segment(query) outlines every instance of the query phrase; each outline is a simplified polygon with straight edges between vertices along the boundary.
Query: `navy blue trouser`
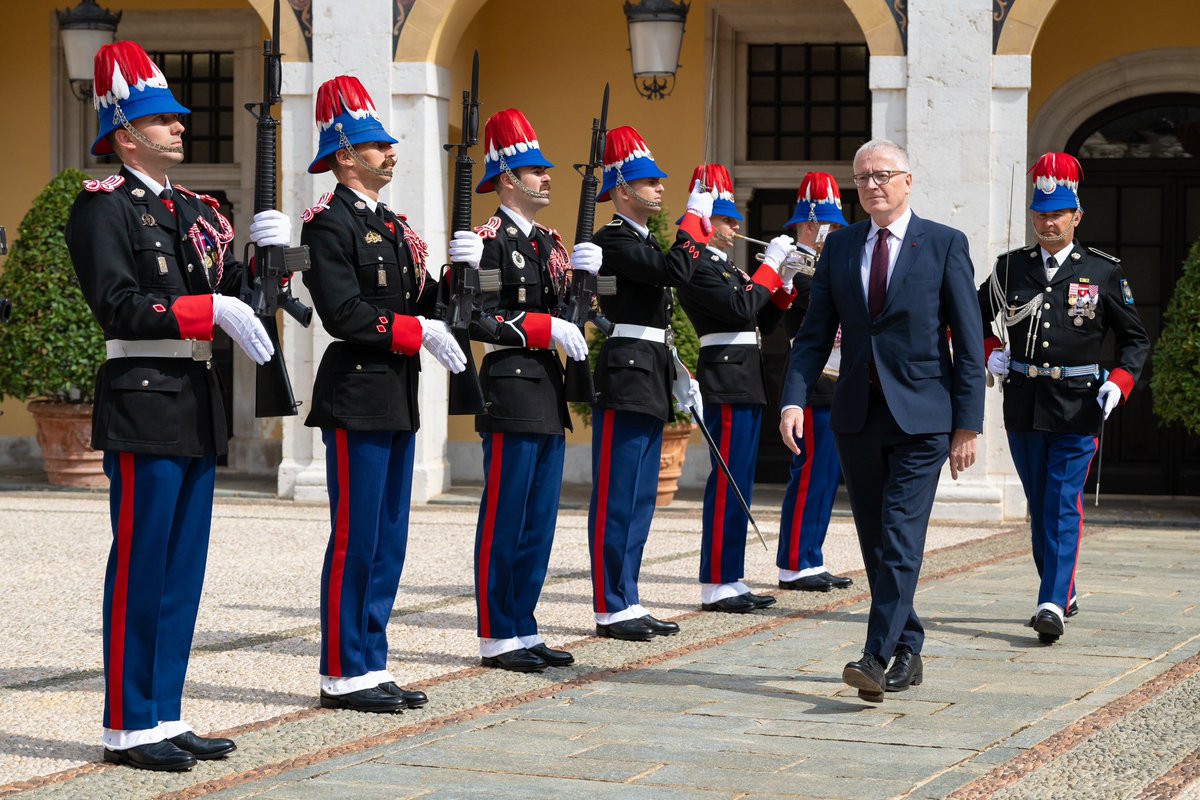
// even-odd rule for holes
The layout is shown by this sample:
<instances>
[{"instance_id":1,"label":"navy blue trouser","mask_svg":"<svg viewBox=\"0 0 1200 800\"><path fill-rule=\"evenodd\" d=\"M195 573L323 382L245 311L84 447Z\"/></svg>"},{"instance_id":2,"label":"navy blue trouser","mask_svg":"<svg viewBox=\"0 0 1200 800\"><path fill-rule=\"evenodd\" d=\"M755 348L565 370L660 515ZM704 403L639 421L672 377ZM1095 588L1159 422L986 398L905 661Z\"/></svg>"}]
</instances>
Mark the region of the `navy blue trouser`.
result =
<instances>
[{"instance_id":1,"label":"navy blue trouser","mask_svg":"<svg viewBox=\"0 0 1200 800\"><path fill-rule=\"evenodd\" d=\"M912 606L922 561L928 522L942 467L949 454L950 433L913 435L905 433L897 424L883 398L871 398L862 431L835 436L872 596L865 649L886 661L891 659L897 646L904 646L920 654L924 637L923 627Z\"/></svg>"},{"instance_id":2,"label":"navy blue trouser","mask_svg":"<svg viewBox=\"0 0 1200 800\"><path fill-rule=\"evenodd\" d=\"M703 504L703 525L699 577L700 583L721 584L738 582L743 577L748 520L725 476L710 453L711 471L706 483ZM762 407L758 405L713 403L704 407L704 421L748 505L752 502L757 452L761 429Z\"/></svg>"},{"instance_id":3,"label":"navy blue trouser","mask_svg":"<svg viewBox=\"0 0 1200 800\"><path fill-rule=\"evenodd\" d=\"M803 436L800 455L793 455L781 513L780 532L776 563L779 569L797 572L824 566L822 547L826 537L842 472L833 435L829 423L831 412L829 406L805 409Z\"/></svg>"},{"instance_id":4,"label":"navy blue trouser","mask_svg":"<svg viewBox=\"0 0 1200 800\"><path fill-rule=\"evenodd\" d=\"M484 433L483 438L484 473L486 481L480 507L475 546L475 568L478 635L483 638L504 639L537 634L537 624L534 613L547 572L556 524L561 489L565 444L564 435L500 433Z\"/></svg>"},{"instance_id":5,"label":"navy blue trouser","mask_svg":"<svg viewBox=\"0 0 1200 800\"><path fill-rule=\"evenodd\" d=\"M1075 575L1083 523L1082 493L1091 462L1097 450L1097 438L1091 435L1034 432L1008 432L1010 450L1027 498L1031 523L1031 540L1034 559L1041 582L1037 603L1054 603L1065 611L1076 594Z\"/></svg>"},{"instance_id":6,"label":"navy blue trouser","mask_svg":"<svg viewBox=\"0 0 1200 800\"><path fill-rule=\"evenodd\" d=\"M104 582L103 621L105 684L104 727L116 730L137 730L180 719L182 694L205 570L211 523L216 456L201 458L155 456L105 450L104 469L110 480L110 511L113 536Z\"/></svg>"},{"instance_id":7,"label":"navy blue trouser","mask_svg":"<svg viewBox=\"0 0 1200 800\"><path fill-rule=\"evenodd\" d=\"M616 613L639 603L637 583L644 549L655 510L662 441L663 422L659 418L645 414L594 407L592 448L593 480L588 526L594 594L593 600L595 613Z\"/></svg>"},{"instance_id":8,"label":"navy blue trouser","mask_svg":"<svg viewBox=\"0 0 1200 800\"><path fill-rule=\"evenodd\" d=\"M415 438L412 432L367 432L323 428L331 518L331 533L324 560L321 581L321 630L320 671L323 676L351 678L386 669L387 651L386 629L396 596L406 554Z\"/></svg>"}]
</instances>

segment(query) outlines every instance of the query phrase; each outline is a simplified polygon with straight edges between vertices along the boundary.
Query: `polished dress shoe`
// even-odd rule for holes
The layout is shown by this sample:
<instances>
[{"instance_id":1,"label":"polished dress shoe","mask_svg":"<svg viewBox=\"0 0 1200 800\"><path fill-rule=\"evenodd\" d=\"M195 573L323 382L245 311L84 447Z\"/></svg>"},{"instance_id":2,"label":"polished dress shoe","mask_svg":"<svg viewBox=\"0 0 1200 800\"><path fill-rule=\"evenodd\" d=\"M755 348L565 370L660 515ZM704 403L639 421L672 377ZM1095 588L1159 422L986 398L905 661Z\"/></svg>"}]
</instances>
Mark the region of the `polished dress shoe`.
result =
<instances>
[{"instance_id":1,"label":"polished dress shoe","mask_svg":"<svg viewBox=\"0 0 1200 800\"><path fill-rule=\"evenodd\" d=\"M524 648L506 652L494 657L481 657L481 666L504 669L510 671L527 673L543 671L548 665L545 660L528 649Z\"/></svg>"},{"instance_id":2,"label":"polished dress shoe","mask_svg":"<svg viewBox=\"0 0 1200 800\"><path fill-rule=\"evenodd\" d=\"M117 750L104 748L103 761L110 763L127 765L140 769L156 771L187 771L196 765L197 759L193 754L181 749L166 739L154 743Z\"/></svg>"},{"instance_id":3,"label":"polished dress shoe","mask_svg":"<svg viewBox=\"0 0 1200 800\"><path fill-rule=\"evenodd\" d=\"M324 708L349 710L374 713L401 713L405 708L405 701L400 697L392 694L378 687L370 687L365 689L343 694L330 694L322 690L320 697L320 706Z\"/></svg>"},{"instance_id":4,"label":"polished dress shoe","mask_svg":"<svg viewBox=\"0 0 1200 800\"><path fill-rule=\"evenodd\" d=\"M892 665L887 671L885 685L886 691L891 692L905 691L910 686L919 686L923 681L923 663L919 653L914 653L906 647L897 649Z\"/></svg>"},{"instance_id":5,"label":"polished dress shoe","mask_svg":"<svg viewBox=\"0 0 1200 800\"><path fill-rule=\"evenodd\" d=\"M816 576L824 581L832 588L840 589L849 587L853 584L853 580L847 577L838 576L828 572L824 572Z\"/></svg>"},{"instance_id":6,"label":"polished dress shoe","mask_svg":"<svg viewBox=\"0 0 1200 800\"><path fill-rule=\"evenodd\" d=\"M724 598L712 603L702 603L701 608L705 611L713 611L729 613L748 613L759 609L754 601L749 598L747 594L741 594Z\"/></svg>"},{"instance_id":7,"label":"polished dress shoe","mask_svg":"<svg viewBox=\"0 0 1200 800\"><path fill-rule=\"evenodd\" d=\"M647 626L655 636L667 636L679 633L680 627L676 622L662 621L650 615L646 615L638 619L638 620Z\"/></svg>"},{"instance_id":8,"label":"polished dress shoe","mask_svg":"<svg viewBox=\"0 0 1200 800\"><path fill-rule=\"evenodd\" d=\"M885 689L885 663L873 654L864 649L863 656L860 660L847 663L844 668L842 678L847 685L857 689L859 697L869 702L877 703L882 702Z\"/></svg>"},{"instance_id":9,"label":"polished dress shoe","mask_svg":"<svg viewBox=\"0 0 1200 800\"><path fill-rule=\"evenodd\" d=\"M596 623L596 636L603 638L609 638L627 641L650 641L656 634L646 623L643 619L631 619L607 624Z\"/></svg>"},{"instance_id":10,"label":"polished dress shoe","mask_svg":"<svg viewBox=\"0 0 1200 800\"><path fill-rule=\"evenodd\" d=\"M1058 640L1064 632L1064 623L1055 613L1048 609L1044 609L1035 615L1032 626L1038 634L1039 641L1043 643L1052 643Z\"/></svg>"},{"instance_id":11,"label":"polished dress shoe","mask_svg":"<svg viewBox=\"0 0 1200 800\"><path fill-rule=\"evenodd\" d=\"M769 607L776 603L776 599L774 596L764 595L759 595L752 593L746 593L744 596L751 600L754 604L756 609L761 609Z\"/></svg>"},{"instance_id":12,"label":"polished dress shoe","mask_svg":"<svg viewBox=\"0 0 1200 800\"><path fill-rule=\"evenodd\" d=\"M554 649L550 648L543 642L528 648L528 651L541 658L548 666L555 667L563 667L574 663L575 659L571 653L567 651Z\"/></svg>"},{"instance_id":13,"label":"polished dress shoe","mask_svg":"<svg viewBox=\"0 0 1200 800\"><path fill-rule=\"evenodd\" d=\"M1064 618L1069 618L1073 617L1079 613L1079 607L1077 601L1072 601L1064 614Z\"/></svg>"},{"instance_id":14,"label":"polished dress shoe","mask_svg":"<svg viewBox=\"0 0 1200 800\"><path fill-rule=\"evenodd\" d=\"M167 740L178 748L192 754L197 760L207 760L223 758L237 749L236 745L231 739L223 738L209 738L201 737L190 730L172 737Z\"/></svg>"},{"instance_id":15,"label":"polished dress shoe","mask_svg":"<svg viewBox=\"0 0 1200 800\"><path fill-rule=\"evenodd\" d=\"M378 688L387 693L402 699L407 708L412 709L418 708L428 703L428 696L423 692L406 690L400 687L393 680L379 684Z\"/></svg>"},{"instance_id":16,"label":"polished dress shoe","mask_svg":"<svg viewBox=\"0 0 1200 800\"><path fill-rule=\"evenodd\" d=\"M778 584L779 589L818 592L828 592L832 588L831 584L827 582L817 575L811 575L788 581L780 580Z\"/></svg>"}]
</instances>

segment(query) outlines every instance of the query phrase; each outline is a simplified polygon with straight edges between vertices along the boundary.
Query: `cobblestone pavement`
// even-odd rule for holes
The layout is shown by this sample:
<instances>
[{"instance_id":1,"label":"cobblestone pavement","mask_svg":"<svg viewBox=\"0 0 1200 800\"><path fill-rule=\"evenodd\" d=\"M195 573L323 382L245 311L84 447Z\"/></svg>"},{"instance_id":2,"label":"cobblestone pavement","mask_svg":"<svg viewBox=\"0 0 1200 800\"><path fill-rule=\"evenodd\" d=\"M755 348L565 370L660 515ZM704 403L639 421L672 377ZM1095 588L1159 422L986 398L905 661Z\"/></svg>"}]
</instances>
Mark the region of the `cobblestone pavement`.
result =
<instances>
[{"instance_id":1,"label":"cobblestone pavement","mask_svg":"<svg viewBox=\"0 0 1200 800\"><path fill-rule=\"evenodd\" d=\"M316 709L319 567L327 530L326 508L253 499L220 500L184 708L196 730L236 734L239 753L184 774L147 773L97 763L101 697L99 596L109 537L107 504L101 494L0 493L0 591L0 794L32 798L255 797L532 797L555 793L602 798L897 797L1200 797L1200 580L1195 569L1200 547L1194 528L1126 525L1089 528L1078 569L1082 611L1058 645L1041 647L1026 626L1036 589L1024 526L940 525L933 527L917 606L927 626L925 683L872 707L839 682L842 663L856 657L865 632L866 586L832 594L781 593L778 606L753 616L697 613L698 518L693 507L658 514L641 580L646 606L684 626L680 635L640 645L591 639L585 513L564 510L538 619L551 645L571 645L577 665L532 676L478 668L470 578L475 509L455 505L415 508L409 558L390 632L396 676L429 692L431 705L393 718ZM825 552L831 569L853 573L861 569L851 523L839 516ZM758 591L774 586L773 555L751 543L747 581ZM778 511L755 507L771 547Z\"/></svg>"}]
</instances>

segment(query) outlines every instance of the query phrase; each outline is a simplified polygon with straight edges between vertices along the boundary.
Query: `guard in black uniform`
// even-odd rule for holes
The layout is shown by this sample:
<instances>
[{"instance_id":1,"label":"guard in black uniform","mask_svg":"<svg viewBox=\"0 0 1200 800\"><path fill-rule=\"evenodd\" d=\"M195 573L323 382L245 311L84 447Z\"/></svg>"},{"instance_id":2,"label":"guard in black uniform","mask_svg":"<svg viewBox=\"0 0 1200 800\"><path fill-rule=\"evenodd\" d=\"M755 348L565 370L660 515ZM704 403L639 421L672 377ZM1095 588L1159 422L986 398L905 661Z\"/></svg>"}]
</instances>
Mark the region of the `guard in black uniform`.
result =
<instances>
[{"instance_id":1,"label":"guard in black uniform","mask_svg":"<svg viewBox=\"0 0 1200 800\"><path fill-rule=\"evenodd\" d=\"M426 269L426 246L404 219L379 201L379 192L391 181L395 140L383 129L369 95L356 77L340 76L323 83L317 93L316 120L321 133L318 152L308 171L315 174L331 170L339 184L303 214L302 242L310 247L312 267L304 278L325 329L336 340L326 349L317 373L307 425L323 429L332 529L321 576L321 707L395 713L427 703L425 693L401 689L387 668L387 627L405 560L416 432L419 428L418 393L421 347L427 348L446 369L457 372L465 368L465 358L444 322L431 318L437 285Z\"/></svg>"},{"instance_id":2,"label":"guard in black uniform","mask_svg":"<svg viewBox=\"0 0 1200 800\"><path fill-rule=\"evenodd\" d=\"M1040 244L1003 254L978 294L984 321L1002 334L986 339L989 371L1003 382L1003 408L1010 449L1028 501L1034 560L1041 580L1036 611L1030 623L1043 643L1055 642L1064 632L1064 619L1077 611L1075 573L1083 525L1082 494L1102 423L1117 405L1127 399L1142 369L1150 345L1135 308L1133 294L1117 258L1079 243L1072 238L1083 214L1076 190L1082 173L1073 156L1049 152L1035 164L1032 220ZM1102 342L1110 329L1116 336L1116 364L1110 373L1099 366Z\"/></svg>"},{"instance_id":3,"label":"guard in black uniform","mask_svg":"<svg viewBox=\"0 0 1200 800\"><path fill-rule=\"evenodd\" d=\"M603 252L602 275L616 275L616 294L600 297L601 311L616 326L599 353L594 380L596 392L593 408L593 487L588 520L597 636L637 641L678 632L678 624L657 620L640 605L637 583L641 560L655 508L663 426L672 416L672 385L682 367L675 352L670 324L673 304L670 288L689 282L711 234L712 193L694 186L673 247L664 254L646 224L661 207L663 173L657 166L646 143L631 126L608 131L602 185L597 201L612 200L617 214L593 237ZM682 374L679 403L702 410L698 383Z\"/></svg>"},{"instance_id":4,"label":"guard in black uniform","mask_svg":"<svg viewBox=\"0 0 1200 800\"><path fill-rule=\"evenodd\" d=\"M501 205L494 216L473 232L456 232L450 258L501 271L501 290L485 300L484 314L500 323L494 336L478 325L471 326L472 338L484 342L488 350L479 370L487 407L476 419L476 429L482 436L485 483L476 531L475 574L481 661L484 666L527 672L574 663L571 653L547 647L538 630L535 611L547 570L558 515L565 447L564 429L572 427L564 395L564 371L555 345L574 361L587 361L587 344L577 326L554 315L567 299L568 270L598 271L601 259L599 246L589 243L577 244L570 259L556 232L533 221L537 213L550 204L550 162L542 155L535 130L520 111L510 108L491 117L485 125L485 172L476 192L496 191Z\"/></svg>"},{"instance_id":5,"label":"guard in black uniform","mask_svg":"<svg viewBox=\"0 0 1200 800\"><path fill-rule=\"evenodd\" d=\"M191 769L197 759L222 758L236 748L232 740L199 738L181 718L181 698L206 563L217 457L227 451L228 431L217 373L210 368L214 325L219 326L257 363L265 363L274 351L264 329L250 308L237 298L244 266L230 254L234 232L214 199L171 184L166 171L183 160L181 117L190 112L174 99L161 71L135 42L121 42L102 47L96 56L94 88L100 131L91 149L93 155L117 154L123 165L118 175L86 182L71 212L65 235L80 286L107 339L108 360L97 373L91 447L104 452L104 469L109 478L113 540L105 576L103 619L105 683L104 760L145 769L175 771ZM259 246L288 245L291 223L278 211L264 211L255 216L250 236Z\"/></svg>"},{"instance_id":6,"label":"guard in black uniform","mask_svg":"<svg viewBox=\"0 0 1200 800\"><path fill-rule=\"evenodd\" d=\"M708 164L696 167L691 183L701 182L716 193L711 219L713 233L690 281L678 288L678 298L700 338L697 374L703 399L704 421L746 502L751 504L766 388L759 337L772 332L795 297L788 258L795 249L789 236L779 236L771 242L753 277L734 265L730 256L742 216L734 205L732 180L724 165ZM714 456L705 489L699 577L702 610L747 613L775 604L774 596L753 594L743 581L748 519ZM780 273L787 270L787 288Z\"/></svg>"}]
</instances>

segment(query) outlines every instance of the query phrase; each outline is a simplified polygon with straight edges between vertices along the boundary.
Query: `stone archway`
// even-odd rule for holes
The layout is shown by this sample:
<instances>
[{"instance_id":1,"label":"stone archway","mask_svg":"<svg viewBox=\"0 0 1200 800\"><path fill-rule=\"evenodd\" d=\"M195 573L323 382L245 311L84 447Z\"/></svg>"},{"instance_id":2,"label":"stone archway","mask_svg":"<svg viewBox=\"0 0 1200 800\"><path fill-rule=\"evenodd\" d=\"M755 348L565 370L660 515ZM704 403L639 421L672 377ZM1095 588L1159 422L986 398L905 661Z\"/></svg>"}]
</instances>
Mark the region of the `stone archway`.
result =
<instances>
[{"instance_id":1,"label":"stone archway","mask_svg":"<svg viewBox=\"0 0 1200 800\"><path fill-rule=\"evenodd\" d=\"M995 55L1031 55L1042 26L1058 0L1023 0L1019 3L1014 0L995 0L996 8L993 12L994 19L1003 20L1003 28L996 46Z\"/></svg>"}]
</instances>

